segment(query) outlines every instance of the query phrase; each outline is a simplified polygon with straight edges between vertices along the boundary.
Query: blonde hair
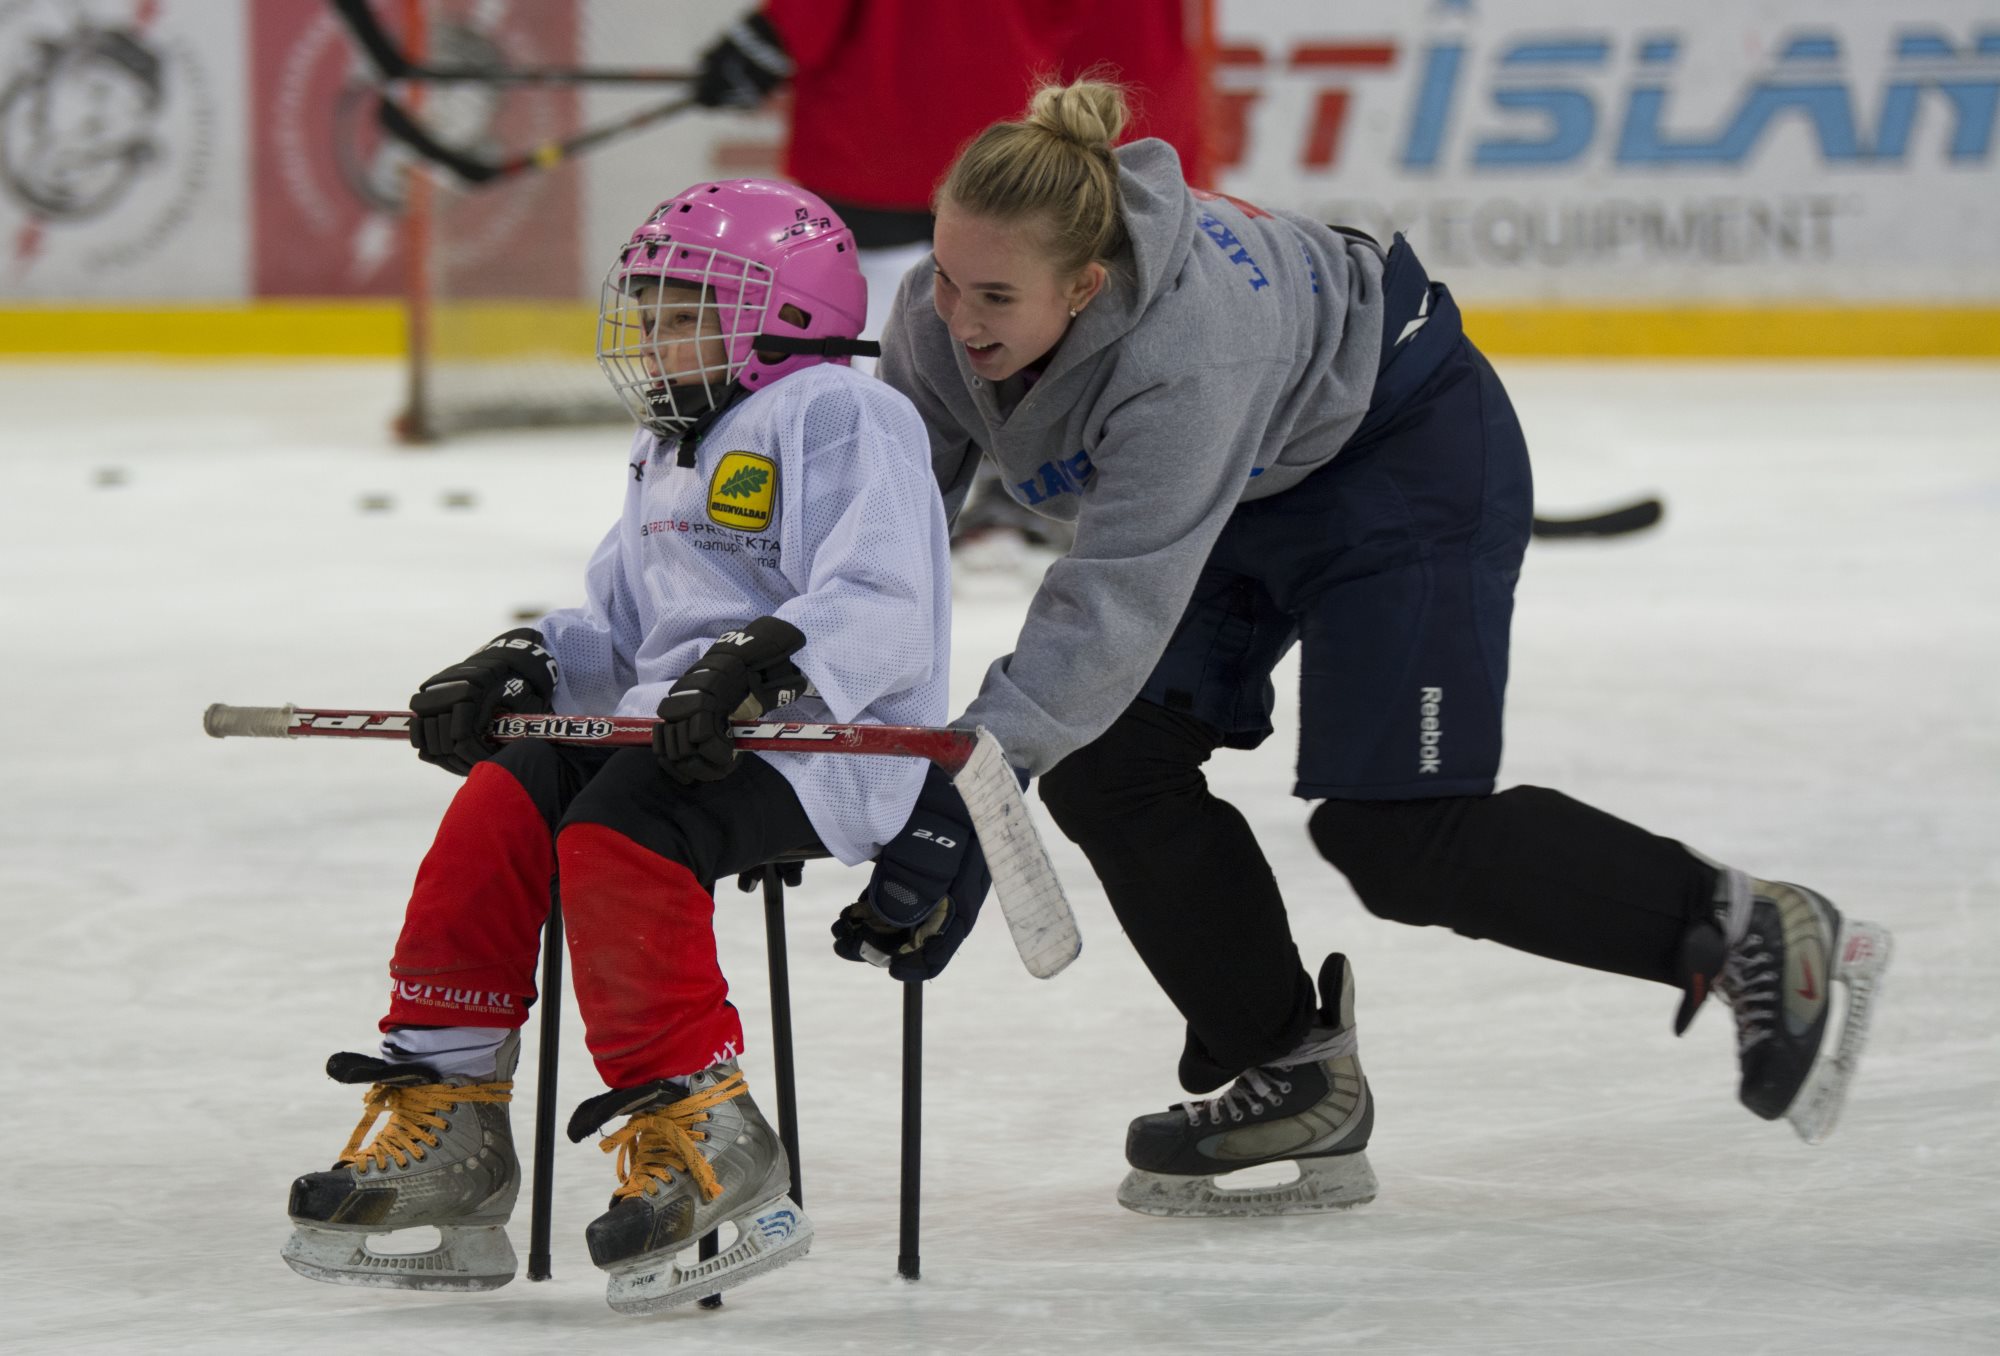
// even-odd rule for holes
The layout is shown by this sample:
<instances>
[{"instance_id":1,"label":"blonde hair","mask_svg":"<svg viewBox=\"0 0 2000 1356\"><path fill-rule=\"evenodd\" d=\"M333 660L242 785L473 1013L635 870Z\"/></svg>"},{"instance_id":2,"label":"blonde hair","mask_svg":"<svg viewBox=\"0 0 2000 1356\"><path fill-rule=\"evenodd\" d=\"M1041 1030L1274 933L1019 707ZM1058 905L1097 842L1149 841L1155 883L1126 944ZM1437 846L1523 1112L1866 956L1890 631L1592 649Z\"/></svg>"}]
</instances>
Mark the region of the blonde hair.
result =
<instances>
[{"instance_id":1,"label":"blonde hair","mask_svg":"<svg viewBox=\"0 0 2000 1356\"><path fill-rule=\"evenodd\" d=\"M947 203L972 214L1006 222L1035 221L1046 229L1045 247L1059 274L1073 274L1094 260L1115 262L1128 247L1119 201L1117 165L1112 148L1130 121L1131 112L1123 86L1087 75L1069 85L1043 84L1035 90L1023 121L994 123L965 147L938 187L935 206Z\"/></svg>"}]
</instances>

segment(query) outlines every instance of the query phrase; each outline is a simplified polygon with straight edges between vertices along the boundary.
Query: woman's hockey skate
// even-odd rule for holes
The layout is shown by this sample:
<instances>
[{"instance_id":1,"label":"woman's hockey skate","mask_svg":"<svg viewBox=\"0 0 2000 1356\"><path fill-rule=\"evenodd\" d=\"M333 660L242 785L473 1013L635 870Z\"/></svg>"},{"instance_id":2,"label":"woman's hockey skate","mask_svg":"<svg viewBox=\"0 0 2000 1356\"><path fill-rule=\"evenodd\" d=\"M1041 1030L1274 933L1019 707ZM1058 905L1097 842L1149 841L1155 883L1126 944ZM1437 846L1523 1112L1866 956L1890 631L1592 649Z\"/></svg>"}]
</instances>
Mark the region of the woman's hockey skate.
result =
<instances>
[{"instance_id":1,"label":"woman's hockey skate","mask_svg":"<svg viewBox=\"0 0 2000 1356\"><path fill-rule=\"evenodd\" d=\"M500 1047L491 1078L441 1077L432 1067L349 1053L336 1054L327 1062L328 1075L341 1083L370 1085L362 1120L332 1170L300 1176L292 1185L288 1208L295 1230L280 1254L299 1275L331 1283L415 1290L489 1290L504 1285L515 1276L517 1260L504 1228L518 1193L521 1174L511 1137L508 1108L520 1040L511 1032ZM422 1227L437 1229L437 1246L418 1252L381 1251L370 1246L369 1238ZM365 1149L361 1140L384 1113L389 1118Z\"/></svg>"},{"instance_id":2,"label":"woman's hockey skate","mask_svg":"<svg viewBox=\"0 0 2000 1356\"><path fill-rule=\"evenodd\" d=\"M1221 1095L1136 1119L1128 1130L1127 1157L1132 1169L1118 1189L1119 1203L1136 1212L1165 1216L1260 1216L1346 1209L1373 1200L1377 1183L1364 1151L1374 1122L1373 1100L1356 1054L1352 977L1344 955L1329 955L1320 973L1321 1019L1298 1048L1276 1062L1247 1071ZM1232 1187L1223 1178L1242 1169L1280 1162L1295 1163L1298 1180L1278 1186Z\"/></svg>"},{"instance_id":3,"label":"woman's hockey skate","mask_svg":"<svg viewBox=\"0 0 2000 1356\"><path fill-rule=\"evenodd\" d=\"M594 1097L580 1107L569 1125L570 1139L579 1141L614 1116L628 1115L627 1124L600 1142L606 1152L617 1151L620 1181L609 1210L587 1226L587 1238L593 1262L608 1273L607 1303L620 1312L641 1313L672 1307L724 1290L805 1255L813 1235L810 1221L789 1195L789 1165L782 1145L749 1096L736 1062L730 1059L689 1077L686 1088L668 1080ZM737 1237L709 1259L683 1265L678 1257L723 1222L733 1225Z\"/></svg>"},{"instance_id":4,"label":"woman's hockey skate","mask_svg":"<svg viewBox=\"0 0 2000 1356\"><path fill-rule=\"evenodd\" d=\"M1833 1131L1867 1038L1873 1000L1892 953L1892 935L1880 925L1845 917L1826 898L1798 885L1753 879L1740 870L1723 868L1713 924L1691 933L1688 948L1698 956L1703 946L1721 951L1719 968L1692 960L1690 993L1675 1027L1683 1032L1701 1001L1706 978L1735 1012L1741 1070L1740 1101L1761 1118L1786 1118L1804 1141L1817 1144Z\"/></svg>"}]
</instances>

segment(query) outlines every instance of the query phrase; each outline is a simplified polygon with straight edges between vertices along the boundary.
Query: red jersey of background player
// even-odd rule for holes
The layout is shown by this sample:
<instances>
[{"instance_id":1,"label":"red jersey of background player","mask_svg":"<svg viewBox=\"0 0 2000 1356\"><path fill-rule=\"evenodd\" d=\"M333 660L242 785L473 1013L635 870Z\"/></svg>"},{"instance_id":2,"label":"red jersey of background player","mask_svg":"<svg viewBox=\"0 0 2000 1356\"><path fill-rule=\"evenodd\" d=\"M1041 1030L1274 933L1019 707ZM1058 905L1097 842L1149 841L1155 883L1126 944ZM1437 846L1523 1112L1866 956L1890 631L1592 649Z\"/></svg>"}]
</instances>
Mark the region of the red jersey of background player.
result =
<instances>
[{"instance_id":1,"label":"red jersey of background player","mask_svg":"<svg viewBox=\"0 0 2000 1356\"><path fill-rule=\"evenodd\" d=\"M1064 0L1001 0L976 5L924 0L767 0L761 10L779 34L796 68L786 174L838 202L885 209L927 209L936 180L962 145L991 122L1020 117L1038 77L1068 81L1095 66L1129 87L1137 115L1130 137L1158 136L1176 147L1189 181L1204 184L1210 177L1204 143L1212 0L1130 0L1111 6Z\"/></svg>"}]
</instances>

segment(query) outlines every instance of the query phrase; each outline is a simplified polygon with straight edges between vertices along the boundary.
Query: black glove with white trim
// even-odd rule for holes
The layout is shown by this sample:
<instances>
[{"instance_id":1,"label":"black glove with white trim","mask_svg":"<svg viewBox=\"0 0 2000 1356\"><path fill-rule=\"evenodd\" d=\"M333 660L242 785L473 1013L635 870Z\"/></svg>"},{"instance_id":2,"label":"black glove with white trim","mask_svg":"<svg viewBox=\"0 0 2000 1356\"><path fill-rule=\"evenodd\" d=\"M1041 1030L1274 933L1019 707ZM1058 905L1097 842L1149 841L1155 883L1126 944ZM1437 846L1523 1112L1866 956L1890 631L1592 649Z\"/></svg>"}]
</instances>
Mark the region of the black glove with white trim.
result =
<instances>
[{"instance_id":1,"label":"black glove with white trim","mask_svg":"<svg viewBox=\"0 0 2000 1356\"><path fill-rule=\"evenodd\" d=\"M868 962L884 968L897 980L929 980L941 972L970 932L991 885L991 876L963 800L944 771L932 764L911 815L902 831L878 853L871 881L860 899L843 911L833 924L834 951L844 959Z\"/></svg>"},{"instance_id":2,"label":"black glove with white trim","mask_svg":"<svg viewBox=\"0 0 2000 1356\"><path fill-rule=\"evenodd\" d=\"M755 619L738 630L724 633L674 685L656 709L661 723L654 729L653 750L666 773L684 785L719 780L733 770L737 754L728 730L732 722L755 720L769 710L792 703L812 692L811 684L789 658L807 643L804 634L788 622L769 616Z\"/></svg>"},{"instance_id":3,"label":"black glove with white trim","mask_svg":"<svg viewBox=\"0 0 2000 1356\"><path fill-rule=\"evenodd\" d=\"M483 737L486 727L500 713L531 714L549 712L559 668L541 633L531 628L517 628L497 637L467 659L428 678L408 701L413 715L409 735L421 759L464 777L475 764L497 754L498 748Z\"/></svg>"},{"instance_id":4,"label":"black glove with white trim","mask_svg":"<svg viewBox=\"0 0 2000 1356\"><path fill-rule=\"evenodd\" d=\"M728 29L721 38L701 55L692 95L703 107L751 109L761 105L773 90L793 74L795 67L776 28L761 11L753 11Z\"/></svg>"}]
</instances>

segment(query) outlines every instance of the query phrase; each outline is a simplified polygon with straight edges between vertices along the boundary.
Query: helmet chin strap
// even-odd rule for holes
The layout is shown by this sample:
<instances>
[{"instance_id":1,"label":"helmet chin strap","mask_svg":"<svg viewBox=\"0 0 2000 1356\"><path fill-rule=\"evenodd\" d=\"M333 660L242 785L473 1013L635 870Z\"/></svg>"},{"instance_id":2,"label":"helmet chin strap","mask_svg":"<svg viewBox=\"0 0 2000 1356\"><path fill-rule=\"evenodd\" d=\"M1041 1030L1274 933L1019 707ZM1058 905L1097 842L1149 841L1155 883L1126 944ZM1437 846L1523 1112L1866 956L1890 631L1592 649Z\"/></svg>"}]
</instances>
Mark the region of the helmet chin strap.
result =
<instances>
[{"instance_id":1,"label":"helmet chin strap","mask_svg":"<svg viewBox=\"0 0 2000 1356\"><path fill-rule=\"evenodd\" d=\"M751 348L757 352L828 357L849 356L880 357L881 351L879 342L839 337L805 338L759 333L752 341Z\"/></svg>"},{"instance_id":2,"label":"helmet chin strap","mask_svg":"<svg viewBox=\"0 0 2000 1356\"><path fill-rule=\"evenodd\" d=\"M673 417L690 416L678 436L676 465L680 467L694 467L700 442L715 422L736 403L750 393L738 382L730 382L719 401L715 400L712 388L704 384L684 385L671 384L665 389L673 402Z\"/></svg>"},{"instance_id":3,"label":"helmet chin strap","mask_svg":"<svg viewBox=\"0 0 2000 1356\"><path fill-rule=\"evenodd\" d=\"M685 384L668 382L655 387L647 396L647 402L656 417L677 422L684 426L713 408L713 388L706 383Z\"/></svg>"},{"instance_id":4,"label":"helmet chin strap","mask_svg":"<svg viewBox=\"0 0 2000 1356\"><path fill-rule=\"evenodd\" d=\"M724 412L750 392L739 380L730 382L718 402L713 387L705 383L688 384L666 383L662 392L647 399L659 417L683 421L675 462L680 467L694 467L700 440ZM831 357L854 356L880 357L880 343L841 337L802 338L759 333L750 344L754 352Z\"/></svg>"}]
</instances>

